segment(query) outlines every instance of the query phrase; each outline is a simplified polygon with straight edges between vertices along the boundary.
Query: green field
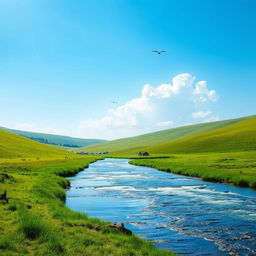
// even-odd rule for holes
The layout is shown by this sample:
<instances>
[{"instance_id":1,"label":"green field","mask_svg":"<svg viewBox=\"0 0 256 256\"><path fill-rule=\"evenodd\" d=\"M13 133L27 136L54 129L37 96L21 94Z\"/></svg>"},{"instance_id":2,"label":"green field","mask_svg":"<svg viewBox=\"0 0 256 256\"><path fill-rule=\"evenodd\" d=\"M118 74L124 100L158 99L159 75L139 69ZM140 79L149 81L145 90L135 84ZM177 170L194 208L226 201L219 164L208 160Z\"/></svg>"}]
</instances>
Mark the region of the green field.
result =
<instances>
[{"instance_id":1,"label":"green field","mask_svg":"<svg viewBox=\"0 0 256 256\"><path fill-rule=\"evenodd\" d=\"M130 236L126 235L115 229L109 227L109 224L98 219L89 218L84 214L77 213L69 209L65 205L65 188L69 186L69 181L64 177L73 175L85 167L90 163L99 159L93 156L89 157L84 157L24 138L6 131L0 131L0 144L1 148L0 155L0 195L6 190L9 198L9 203L0 199L0 255L10 256L35 255L41 256L62 255L72 256L77 255L94 255L98 256L107 255L136 255L140 256L145 255L173 255L173 253L159 250L151 243L143 240L134 235Z\"/></svg>"},{"instance_id":2,"label":"green field","mask_svg":"<svg viewBox=\"0 0 256 256\"><path fill-rule=\"evenodd\" d=\"M248 118L246 117L242 118L234 119L215 122L198 124L170 129L138 136L116 140L109 141L76 149L76 151L97 152L105 152L126 154L127 153L137 153L140 151L144 151L147 147L158 146L164 143L187 137L195 135L214 130L237 123Z\"/></svg>"},{"instance_id":3,"label":"green field","mask_svg":"<svg viewBox=\"0 0 256 256\"><path fill-rule=\"evenodd\" d=\"M93 151L109 151L112 157L138 158L138 151L146 151L150 154L148 158L134 160L130 163L153 167L162 170L169 171L185 175L200 177L204 179L219 182L224 182L234 184L239 186L256 187L256 116L203 124L182 127L125 139L112 141L86 147L83 149L93 149ZM164 156L170 158L151 159Z\"/></svg>"},{"instance_id":4,"label":"green field","mask_svg":"<svg viewBox=\"0 0 256 256\"><path fill-rule=\"evenodd\" d=\"M11 159L19 161L23 158L23 161L30 161L38 158L42 159L55 158L64 158L73 155L72 153L62 150L52 146L43 144L23 137L4 130L0 129L0 162L2 158L2 160Z\"/></svg>"},{"instance_id":5,"label":"green field","mask_svg":"<svg viewBox=\"0 0 256 256\"><path fill-rule=\"evenodd\" d=\"M254 116L249 118L245 119L231 125L226 126L221 128L191 136L161 144L157 146L147 148L144 150L154 153L184 153L207 152L224 152L247 151L256 150L256 116Z\"/></svg>"},{"instance_id":6,"label":"green field","mask_svg":"<svg viewBox=\"0 0 256 256\"><path fill-rule=\"evenodd\" d=\"M57 135L41 133L31 132L18 130L1 127L0 128L1 129L6 130L11 132L25 137L42 143L60 146L67 147L79 147L100 143L105 141L106 140L98 139L85 139L69 137L70 136Z\"/></svg>"}]
</instances>

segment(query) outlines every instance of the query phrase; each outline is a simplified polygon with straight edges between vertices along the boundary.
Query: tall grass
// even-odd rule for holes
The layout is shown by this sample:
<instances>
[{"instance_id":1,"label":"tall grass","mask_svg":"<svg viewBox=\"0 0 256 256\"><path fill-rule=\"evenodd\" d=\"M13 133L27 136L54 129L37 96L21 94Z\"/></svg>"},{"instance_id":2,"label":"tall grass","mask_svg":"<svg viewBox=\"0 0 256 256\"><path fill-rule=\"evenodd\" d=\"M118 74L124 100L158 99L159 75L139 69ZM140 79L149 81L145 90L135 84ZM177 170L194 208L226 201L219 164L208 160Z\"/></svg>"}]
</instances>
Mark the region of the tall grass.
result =
<instances>
[{"instance_id":1,"label":"tall grass","mask_svg":"<svg viewBox=\"0 0 256 256\"><path fill-rule=\"evenodd\" d=\"M158 250L154 245L135 236L128 236L117 230L109 227L109 223L100 220L96 218L90 218L84 214L79 213L71 210L65 206L65 189L70 183L63 176L77 173L84 166L88 166L89 163L96 160L96 157L81 158L41 161L0 163L0 168L4 166L5 172L16 178L10 183L0 184L0 189L7 190L10 197L11 197L10 204L0 204L0 209L1 221L4 225L0 226L0 235L4 234L5 239L0 239L0 255L23 256L29 255L48 256L58 256L56 255L71 256L75 255L79 256L86 255L101 256L105 255L116 256L124 256L128 255L141 256L149 256L156 255L160 256L175 255L171 252ZM7 237L8 233L15 235L15 239Z\"/></svg>"},{"instance_id":2,"label":"tall grass","mask_svg":"<svg viewBox=\"0 0 256 256\"><path fill-rule=\"evenodd\" d=\"M18 230L22 232L24 234L25 238L32 240L39 240L40 243L46 243L45 246L51 250L56 251L54 252L60 253L64 251L63 246L61 245L58 232L51 227L50 225L45 222L39 217L30 213L28 209L26 209L26 207L22 205L18 210L19 224Z\"/></svg>"}]
</instances>

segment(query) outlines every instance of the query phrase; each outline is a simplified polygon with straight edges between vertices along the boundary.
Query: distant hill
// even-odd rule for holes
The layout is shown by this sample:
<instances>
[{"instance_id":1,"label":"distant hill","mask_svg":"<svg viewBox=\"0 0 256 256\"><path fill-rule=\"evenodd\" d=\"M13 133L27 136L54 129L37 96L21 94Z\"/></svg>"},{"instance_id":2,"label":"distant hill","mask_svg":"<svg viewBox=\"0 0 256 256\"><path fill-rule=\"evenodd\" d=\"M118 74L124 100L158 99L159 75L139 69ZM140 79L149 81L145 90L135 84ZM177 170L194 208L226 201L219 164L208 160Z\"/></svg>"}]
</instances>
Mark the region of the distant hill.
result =
<instances>
[{"instance_id":1,"label":"distant hill","mask_svg":"<svg viewBox=\"0 0 256 256\"><path fill-rule=\"evenodd\" d=\"M75 138L67 136L48 134L40 133L24 131L16 130L3 127L0 127L0 129L3 129L17 134L28 138L42 143L60 146L67 147L81 147L93 144L104 142L106 140L94 139L87 139Z\"/></svg>"},{"instance_id":2,"label":"distant hill","mask_svg":"<svg viewBox=\"0 0 256 256\"><path fill-rule=\"evenodd\" d=\"M136 153L145 149L151 150L150 146L151 147L156 146L162 145L160 144L168 143L175 140L197 135L202 133L211 131L231 125L247 119L249 117L242 117L242 118L206 123L174 128L152 133L147 134L133 137L109 141L76 149L76 151L98 152L102 152L106 151L112 153ZM157 152L165 153L166 152L156 149L153 151Z\"/></svg>"},{"instance_id":3,"label":"distant hill","mask_svg":"<svg viewBox=\"0 0 256 256\"><path fill-rule=\"evenodd\" d=\"M256 150L256 116L252 116L240 121L230 125L210 131L172 141L145 149L153 153L178 153L211 152L227 152Z\"/></svg>"},{"instance_id":4,"label":"distant hill","mask_svg":"<svg viewBox=\"0 0 256 256\"><path fill-rule=\"evenodd\" d=\"M0 159L3 158L38 158L36 157L43 158L63 158L69 155L74 155L76 154L59 149L56 147L40 143L24 137L10 132L2 129L0 129Z\"/></svg>"}]
</instances>

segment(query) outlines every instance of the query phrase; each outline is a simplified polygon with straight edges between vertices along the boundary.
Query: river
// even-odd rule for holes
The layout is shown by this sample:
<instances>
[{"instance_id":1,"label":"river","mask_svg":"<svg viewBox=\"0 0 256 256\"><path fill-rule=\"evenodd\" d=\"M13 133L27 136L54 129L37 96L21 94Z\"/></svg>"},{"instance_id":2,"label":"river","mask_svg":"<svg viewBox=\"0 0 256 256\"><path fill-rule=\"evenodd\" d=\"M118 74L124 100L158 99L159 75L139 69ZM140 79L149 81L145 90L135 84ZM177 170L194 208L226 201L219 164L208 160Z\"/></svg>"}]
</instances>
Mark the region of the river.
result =
<instances>
[{"instance_id":1,"label":"river","mask_svg":"<svg viewBox=\"0 0 256 256\"><path fill-rule=\"evenodd\" d=\"M74 177L70 178L71 186L67 193L66 205L76 211L86 213L91 217L97 217L104 220L114 222L123 222L126 227L138 235L153 242L160 248L172 250L183 255L251 255L256 255L256 191L245 188L241 188L223 184L219 184L203 181L197 178L187 177L159 171L152 168L130 165L127 159L105 159L93 163Z\"/></svg>"}]
</instances>

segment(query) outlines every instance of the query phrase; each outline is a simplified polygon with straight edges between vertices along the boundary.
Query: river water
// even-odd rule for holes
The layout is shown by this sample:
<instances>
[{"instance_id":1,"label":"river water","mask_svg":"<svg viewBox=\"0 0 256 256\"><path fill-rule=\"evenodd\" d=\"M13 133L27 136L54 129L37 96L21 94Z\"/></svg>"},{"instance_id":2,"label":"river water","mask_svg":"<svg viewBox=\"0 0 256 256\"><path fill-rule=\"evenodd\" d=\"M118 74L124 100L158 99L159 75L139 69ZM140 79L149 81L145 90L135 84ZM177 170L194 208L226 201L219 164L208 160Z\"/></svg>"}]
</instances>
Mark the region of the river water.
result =
<instances>
[{"instance_id":1,"label":"river water","mask_svg":"<svg viewBox=\"0 0 256 256\"><path fill-rule=\"evenodd\" d=\"M169 249L183 255L256 255L256 191L249 189L207 182L194 178L159 171L152 168L130 165L127 159L104 159L96 162L70 179L71 186L67 193L66 205L76 211L86 213L91 217L97 217L104 220L114 222L123 222L125 226L143 238L153 241L160 248Z\"/></svg>"}]
</instances>

